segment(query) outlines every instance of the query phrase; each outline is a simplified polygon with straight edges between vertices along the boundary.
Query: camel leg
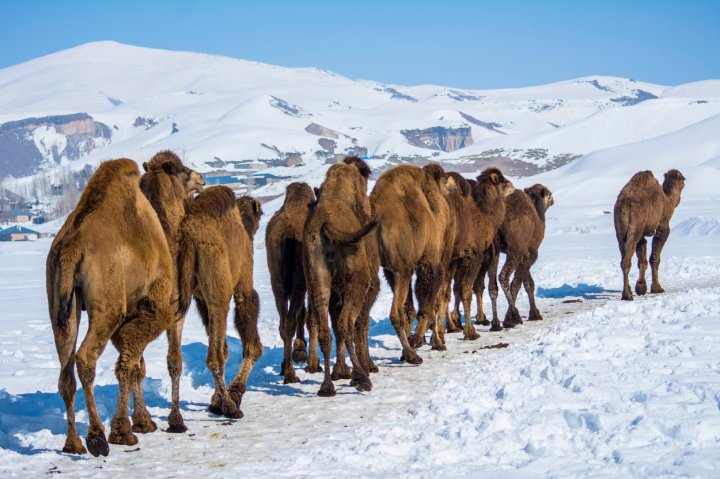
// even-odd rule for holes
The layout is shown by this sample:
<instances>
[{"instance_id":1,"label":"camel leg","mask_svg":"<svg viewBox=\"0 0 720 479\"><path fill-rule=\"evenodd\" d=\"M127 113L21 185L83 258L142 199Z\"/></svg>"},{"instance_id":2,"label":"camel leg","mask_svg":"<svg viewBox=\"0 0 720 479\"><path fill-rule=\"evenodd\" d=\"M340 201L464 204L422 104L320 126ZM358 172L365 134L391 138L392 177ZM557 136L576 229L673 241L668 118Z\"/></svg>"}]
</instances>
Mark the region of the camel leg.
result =
<instances>
[{"instance_id":1,"label":"camel leg","mask_svg":"<svg viewBox=\"0 0 720 479\"><path fill-rule=\"evenodd\" d=\"M461 296L466 320L463 340L476 340L481 336L476 332L471 320L471 307L473 290L472 289L474 279L478 277L480 266L480 262L476 259L468 259L463 262L468 263L463 268L461 280Z\"/></svg>"},{"instance_id":2,"label":"camel leg","mask_svg":"<svg viewBox=\"0 0 720 479\"><path fill-rule=\"evenodd\" d=\"M498 331L502 331L502 326L500 322L497 310L497 300L499 295L499 291L497 279L497 271L499 263L499 253L495 250L494 250L488 271L488 288L490 299L491 299L492 319L490 331L496 332Z\"/></svg>"},{"instance_id":3,"label":"camel leg","mask_svg":"<svg viewBox=\"0 0 720 479\"><path fill-rule=\"evenodd\" d=\"M305 327L307 312L304 302L305 291L303 290L302 295L299 299L300 305L300 309L295 321L296 327L295 338L293 342L293 348L292 357L293 361L297 363L306 362L308 357L307 350L307 343L305 339Z\"/></svg>"},{"instance_id":4,"label":"camel leg","mask_svg":"<svg viewBox=\"0 0 720 479\"><path fill-rule=\"evenodd\" d=\"M86 441L88 451L95 457L100 455L107 456L109 452L109 446L104 433L104 427L98 415L94 393L94 382L97 360L104 350L109 340L115 325L123 321L121 310L119 307L113 311L110 307L107 312L89 308L88 313L90 317L89 328L76 354L77 371L82 385L90 424Z\"/></svg>"},{"instance_id":5,"label":"camel leg","mask_svg":"<svg viewBox=\"0 0 720 479\"><path fill-rule=\"evenodd\" d=\"M408 283L407 296L405 300L404 309L404 321L403 326L405 330L406 336L409 337L412 333L412 326L417 318L417 310L416 310L413 298L412 282L409 278Z\"/></svg>"},{"instance_id":6,"label":"camel leg","mask_svg":"<svg viewBox=\"0 0 720 479\"><path fill-rule=\"evenodd\" d=\"M111 423L111 431L107 441L114 444L133 445L139 441L133 433L128 417L129 397L132 388L136 401L137 416L133 417L140 419L142 426L150 429L154 426L145 407L142 388L145 370L142 356L147 345L161 334L176 317L166 300L168 282L161 282L152 286L147 297L140 300L137 305L137 310L120 327L112 336L113 343L120 353L115 370L119 385L119 397L115 413Z\"/></svg>"},{"instance_id":7,"label":"camel leg","mask_svg":"<svg viewBox=\"0 0 720 479\"><path fill-rule=\"evenodd\" d=\"M85 454L87 451L83 445L77 433L74 408L77 385L75 375L75 352L78 334L78 329L81 313L81 309L77 303L74 299L75 318L67 322L65 331L60 331L55 323L52 324L56 347L61 368L58 383L58 390L65 404L67 417L68 429L66 441L62 452L73 454Z\"/></svg>"},{"instance_id":8,"label":"camel leg","mask_svg":"<svg viewBox=\"0 0 720 479\"><path fill-rule=\"evenodd\" d=\"M351 380L350 384L360 391L370 391L372 387L368 371L364 368L362 363L359 358L354 339L355 335L356 321L361 312L362 306L362 297L368 290L364 288L358 288L358 285L353 285L351 281L346 287L346 292L342 307L338 317L336 331L338 343L344 343L352 364Z\"/></svg>"},{"instance_id":9,"label":"camel leg","mask_svg":"<svg viewBox=\"0 0 720 479\"><path fill-rule=\"evenodd\" d=\"M333 284L330 296L329 307L329 313L333 331L336 341L336 361L331 374L332 381L343 379L352 379L352 370L347 364L345 360L345 352L347 348L347 340L352 336L345 335L341 335L339 331L339 323L341 314L344 307L342 296L337 292L346 290L343 285L337 284Z\"/></svg>"},{"instance_id":10,"label":"camel leg","mask_svg":"<svg viewBox=\"0 0 720 479\"><path fill-rule=\"evenodd\" d=\"M478 325L488 326L490 324L484 312L483 305L483 295L485 288L485 277L488 271L489 264L483 257L483 261L479 270L478 274L474 280L472 287L474 293L477 299L477 313L475 323Z\"/></svg>"},{"instance_id":11,"label":"camel leg","mask_svg":"<svg viewBox=\"0 0 720 479\"><path fill-rule=\"evenodd\" d=\"M651 289L651 293L665 293L659 282L659 268L661 252L670 233L669 226L659 226L656 231L652 241L652 252L650 258L650 262L652 278Z\"/></svg>"},{"instance_id":12,"label":"camel leg","mask_svg":"<svg viewBox=\"0 0 720 479\"><path fill-rule=\"evenodd\" d=\"M206 364L213 377L215 389L209 405L208 411L214 414L236 419L241 418L242 414L234 400L230 396L225 380L226 349L227 333L227 318L229 310L230 295L223 292L209 290L206 295L209 317L209 321L207 329L208 337L208 349Z\"/></svg>"},{"instance_id":13,"label":"camel leg","mask_svg":"<svg viewBox=\"0 0 720 479\"><path fill-rule=\"evenodd\" d=\"M416 273L417 277L415 291L418 301L419 312L418 313L418 323L414 333L409 339L412 346L418 348L425 344L425 333L430 325L430 319L436 319L435 310L435 305L437 300L437 296L442 278L439 269L436 265L426 264L422 264L418 269ZM433 347L442 348L441 344L434 344ZM439 336L436 340L439 342Z\"/></svg>"},{"instance_id":14,"label":"camel leg","mask_svg":"<svg viewBox=\"0 0 720 479\"><path fill-rule=\"evenodd\" d=\"M319 334L317 326L313 320L312 315L313 308L311 299L308 299L309 309L307 313L306 320L309 338L308 355L305 371L308 373L315 373L324 372L319 362L318 351L319 341L318 334Z\"/></svg>"},{"instance_id":15,"label":"camel leg","mask_svg":"<svg viewBox=\"0 0 720 479\"><path fill-rule=\"evenodd\" d=\"M533 252L524 266L523 276L524 278L523 285L529 300L529 308L528 320L533 321L542 320L543 318L536 304L535 295L535 284L530 269L537 259L537 253Z\"/></svg>"},{"instance_id":16,"label":"camel leg","mask_svg":"<svg viewBox=\"0 0 720 479\"><path fill-rule=\"evenodd\" d=\"M183 317L174 322L166 331L168 342L167 365L171 381L171 403L172 401L171 411L168 417L168 427L167 432L174 433L182 433L187 431L179 406L179 396L180 378L183 366L181 345L182 332L185 318ZM206 319L203 313L207 314L207 307L204 302L196 302L204 323Z\"/></svg>"},{"instance_id":17,"label":"camel leg","mask_svg":"<svg viewBox=\"0 0 720 479\"><path fill-rule=\"evenodd\" d=\"M519 324L517 320L520 319L519 312L515 306L511 288L509 281L510 276L516 271L518 264L518 259L513 255L508 254L504 265L499 276L500 284L506 297L508 304L508 310L502 325L506 328L512 328Z\"/></svg>"},{"instance_id":18,"label":"camel leg","mask_svg":"<svg viewBox=\"0 0 720 479\"><path fill-rule=\"evenodd\" d=\"M235 310L235 316L234 321L236 329L240 336L243 348L243 354L242 361L236 375L229 386L229 393L235 404L239 408L246 390L248 378L255 364L262 354L263 350L257 327L259 308L259 298L257 292L247 284L243 289L234 292Z\"/></svg>"},{"instance_id":19,"label":"camel leg","mask_svg":"<svg viewBox=\"0 0 720 479\"><path fill-rule=\"evenodd\" d=\"M461 300L460 296L457 263L456 261L452 261L448 269L447 289L446 296L449 303L450 287L450 283L452 278L452 290L454 298L454 307L452 312L448 314L446 332L451 333L456 333L462 331L460 311L460 304Z\"/></svg>"},{"instance_id":20,"label":"camel leg","mask_svg":"<svg viewBox=\"0 0 720 479\"><path fill-rule=\"evenodd\" d=\"M647 255L647 241L643 236L637 244L636 248L637 262L638 260L639 277L636 283L635 290L636 294L641 296L647 294L647 286L645 276L648 264Z\"/></svg>"},{"instance_id":21,"label":"camel leg","mask_svg":"<svg viewBox=\"0 0 720 479\"><path fill-rule=\"evenodd\" d=\"M146 368L144 359L141 355L139 362L139 374L136 375L133 385L133 403L132 426L132 431L138 433L149 433L157 430L157 425L152 419L146 406L144 400L144 395L142 386L142 382L146 374Z\"/></svg>"},{"instance_id":22,"label":"camel leg","mask_svg":"<svg viewBox=\"0 0 720 479\"><path fill-rule=\"evenodd\" d=\"M379 292L379 281L375 276L367 293L364 298L361 312L355 324L355 343L357 346L357 354L365 370L369 373L377 373L378 369L370 357L368 340L369 334L370 314L370 310Z\"/></svg>"},{"instance_id":23,"label":"camel leg","mask_svg":"<svg viewBox=\"0 0 720 479\"><path fill-rule=\"evenodd\" d=\"M631 290L629 280L629 274L633 252L636 248L638 242L628 240L620 244L621 258L621 268L623 275L623 290L621 300L633 300L633 296Z\"/></svg>"},{"instance_id":24,"label":"camel leg","mask_svg":"<svg viewBox=\"0 0 720 479\"><path fill-rule=\"evenodd\" d=\"M421 364L422 360L411 346L406 333L405 324L405 308L409 293L411 273L401 274L392 272L388 269L384 269L385 276L389 285L393 290L393 300L390 313L390 320L401 343L402 351L401 359L411 364Z\"/></svg>"},{"instance_id":25,"label":"camel leg","mask_svg":"<svg viewBox=\"0 0 720 479\"><path fill-rule=\"evenodd\" d=\"M284 377L284 384L295 383L300 381L295 372L292 362L292 357L293 337L296 330L296 326L295 322L298 306L294 301L298 301L295 297L296 291L292 291L290 302L291 307L289 312L287 302L283 294L276 296L276 306L279 312L280 318L279 330L283 343L283 349L284 353L281 365L281 373Z\"/></svg>"}]
</instances>

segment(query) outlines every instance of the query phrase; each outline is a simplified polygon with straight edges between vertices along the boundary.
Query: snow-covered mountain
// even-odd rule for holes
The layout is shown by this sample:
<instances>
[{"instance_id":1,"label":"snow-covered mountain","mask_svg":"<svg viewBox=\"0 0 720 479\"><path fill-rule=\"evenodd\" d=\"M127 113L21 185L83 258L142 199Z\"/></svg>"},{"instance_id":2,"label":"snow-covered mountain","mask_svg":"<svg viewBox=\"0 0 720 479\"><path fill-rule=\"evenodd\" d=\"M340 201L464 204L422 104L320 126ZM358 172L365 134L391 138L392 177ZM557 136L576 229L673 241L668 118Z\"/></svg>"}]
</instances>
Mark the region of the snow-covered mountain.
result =
<instances>
[{"instance_id":1,"label":"snow-covered mountain","mask_svg":"<svg viewBox=\"0 0 720 479\"><path fill-rule=\"evenodd\" d=\"M470 173L494 162L511 174L526 175L552 169L599 150L666 135L720 114L720 79L671 87L618 78L595 76L528 88L493 90L469 90L429 85L409 87L348 78L315 68L287 68L204 54L148 49L111 42L94 42L0 70L0 175L22 176L61 162L73 161L80 167L110 158L130 157L142 162L159 150L169 148L181 153L187 163L204 172L221 171L242 176L267 167L280 176L296 176L320 168L338 154L353 153L369 157L377 170L399 161L438 160ZM46 119L80 114L91 117L83 138L73 140L83 147L71 151L62 147L70 142L66 133ZM33 153L33 162L15 154L19 140ZM7 135L8 125L27 125Z\"/></svg>"}]
</instances>

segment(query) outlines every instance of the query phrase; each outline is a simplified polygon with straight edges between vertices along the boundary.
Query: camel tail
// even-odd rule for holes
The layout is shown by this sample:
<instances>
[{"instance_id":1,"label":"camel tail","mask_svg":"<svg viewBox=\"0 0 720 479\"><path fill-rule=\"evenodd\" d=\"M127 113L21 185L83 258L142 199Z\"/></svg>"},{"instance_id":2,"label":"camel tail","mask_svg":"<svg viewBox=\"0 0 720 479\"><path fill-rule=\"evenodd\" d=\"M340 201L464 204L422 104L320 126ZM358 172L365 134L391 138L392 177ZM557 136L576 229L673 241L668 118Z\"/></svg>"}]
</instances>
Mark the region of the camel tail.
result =
<instances>
[{"instance_id":1,"label":"camel tail","mask_svg":"<svg viewBox=\"0 0 720 479\"><path fill-rule=\"evenodd\" d=\"M354 246L377 227L379 223L377 219L373 219L359 230L350 234L337 231L328 232L327 236L335 243L346 246Z\"/></svg>"},{"instance_id":2,"label":"camel tail","mask_svg":"<svg viewBox=\"0 0 720 479\"><path fill-rule=\"evenodd\" d=\"M73 313L74 277L82 258L80 250L60 244L49 254L46 269L48 301L49 311L52 323L63 333L67 332L67 325Z\"/></svg>"},{"instance_id":3,"label":"camel tail","mask_svg":"<svg viewBox=\"0 0 720 479\"><path fill-rule=\"evenodd\" d=\"M631 219L630 208L620 208L616 206L614 213L614 218L616 237L619 244L623 244L627 241Z\"/></svg>"},{"instance_id":4,"label":"camel tail","mask_svg":"<svg viewBox=\"0 0 720 479\"><path fill-rule=\"evenodd\" d=\"M178 288L179 292L178 303L178 315L182 317L186 314L189 308L191 300L193 287L193 280L197 257L197 252L194 243L190 237L181 230L178 248L178 257L177 261L178 275Z\"/></svg>"}]
</instances>

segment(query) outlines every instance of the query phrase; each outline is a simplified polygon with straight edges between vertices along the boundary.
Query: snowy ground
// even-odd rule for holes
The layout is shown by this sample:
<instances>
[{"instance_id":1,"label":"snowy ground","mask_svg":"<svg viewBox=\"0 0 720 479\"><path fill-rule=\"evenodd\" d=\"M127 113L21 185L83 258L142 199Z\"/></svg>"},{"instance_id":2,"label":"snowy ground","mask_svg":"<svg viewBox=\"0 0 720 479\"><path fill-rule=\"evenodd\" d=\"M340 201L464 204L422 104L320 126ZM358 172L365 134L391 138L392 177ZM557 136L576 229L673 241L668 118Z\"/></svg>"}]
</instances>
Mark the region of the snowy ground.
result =
<instances>
[{"instance_id":1,"label":"snowy ground","mask_svg":"<svg viewBox=\"0 0 720 479\"><path fill-rule=\"evenodd\" d=\"M256 285L262 300L260 330L265 352L253 371L242 407L245 417L237 422L213 416L205 410L212 391L212 380L205 367L206 341L200 322L194 311L186 323L183 351L185 368L181 388L182 408L190 432L178 436L159 431L141 437L137 447L112 446L109 458L60 454L66 429L64 407L56 386L58 365L46 308L44 263L50 239L29 243L0 243L0 471L4 477L56 473L75 477L118 476L140 471L162 477L197 475L223 477L236 473L253 476L345 476L478 477L570 476L574 477L713 476L720 470L720 238L718 200L688 201L678 208L661 266L661 278L667 294L643 297L631 303L619 301L621 280L612 225L611 204L588 207L565 207L556 193L557 205L548 212L548 231L535 272L540 308L546 320L495 334L480 326L481 340L467 343L458 335L448 335L448 352L433 352L425 345L420 353L426 362L416 368L399 362L400 346L388 321L390 294L386 284L372 312L371 353L380 367L371 393L360 393L341 380L334 399L315 396L322 377L298 371L302 384L284 385L278 375L282 352L260 233L256 240ZM166 341L162 337L147 349L146 399L160 428L166 428L170 383L165 367ZM100 413L107 427L116 403L117 385L113 370L116 354L111 347L102 355L97 372L96 392ZM241 345L231 330L229 377L238 367ZM88 431L83 399L77 403L80 435ZM277 203L266 204L263 229ZM520 300L521 313L528 309L524 295ZM483 348L508 342L508 348Z\"/></svg>"}]
</instances>

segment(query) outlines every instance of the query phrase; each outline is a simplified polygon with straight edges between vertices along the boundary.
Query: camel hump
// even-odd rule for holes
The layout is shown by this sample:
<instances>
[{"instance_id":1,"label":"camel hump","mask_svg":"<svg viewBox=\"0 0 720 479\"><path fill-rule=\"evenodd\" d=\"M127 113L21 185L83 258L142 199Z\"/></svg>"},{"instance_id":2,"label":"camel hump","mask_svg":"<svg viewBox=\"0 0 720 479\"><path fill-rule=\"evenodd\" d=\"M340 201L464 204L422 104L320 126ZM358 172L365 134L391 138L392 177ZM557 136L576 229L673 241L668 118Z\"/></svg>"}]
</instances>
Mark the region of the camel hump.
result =
<instances>
[{"instance_id":1,"label":"camel hump","mask_svg":"<svg viewBox=\"0 0 720 479\"><path fill-rule=\"evenodd\" d=\"M349 157L345 157L343 161L346 164L350 165L355 166L363 177L367 179L370 175L371 171L369 167L366 162L357 156L351 156Z\"/></svg>"},{"instance_id":2,"label":"camel hump","mask_svg":"<svg viewBox=\"0 0 720 479\"><path fill-rule=\"evenodd\" d=\"M233 191L225 186L220 185L210 187L202 191L191 203L189 207L188 214L204 214L216 218L220 218L236 207L236 200Z\"/></svg>"},{"instance_id":3,"label":"camel hump","mask_svg":"<svg viewBox=\"0 0 720 479\"><path fill-rule=\"evenodd\" d=\"M286 187L286 194L284 202L284 206L289 204L298 203L308 204L315 200L315 196L311 187L307 183L301 182L293 182Z\"/></svg>"}]
</instances>

